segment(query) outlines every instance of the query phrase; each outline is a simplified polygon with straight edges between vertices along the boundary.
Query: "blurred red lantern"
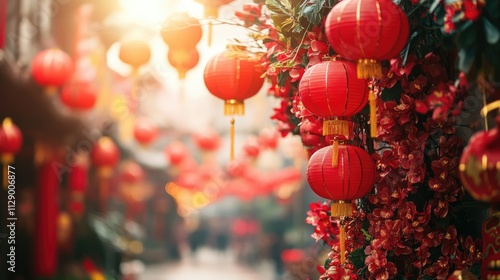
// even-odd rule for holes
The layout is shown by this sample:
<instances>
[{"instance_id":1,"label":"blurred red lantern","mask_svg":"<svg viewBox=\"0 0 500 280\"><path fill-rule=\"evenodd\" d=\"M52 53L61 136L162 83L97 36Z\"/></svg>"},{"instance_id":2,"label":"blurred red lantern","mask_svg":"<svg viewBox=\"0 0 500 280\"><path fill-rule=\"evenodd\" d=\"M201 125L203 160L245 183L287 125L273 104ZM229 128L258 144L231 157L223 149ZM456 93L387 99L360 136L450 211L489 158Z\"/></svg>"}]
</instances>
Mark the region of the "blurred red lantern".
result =
<instances>
[{"instance_id":1,"label":"blurred red lantern","mask_svg":"<svg viewBox=\"0 0 500 280\"><path fill-rule=\"evenodd\" d=\"M219 98L225 101L224 108L224 113L231 116L244 114L244 100L253 96L258 93L263 84L264 80L261 76L263 72L259 57L255 54L249 52L246 48L241 46L229 45L227 50L211 58L206 65L204 72L204 81L210 93ZM231 120L231 153L230 158L234 159L234 116Z\"/></svg>"},{"instance_id":2,"label":"blurred red lantern","mask_svg":"<svg viewBox=\"0 0 500 280\"><path fill-rule=\"evenodd\" d=\"M216 131L212 130L208 130L206 131L194 134L193 138L196 145L200 150L205 151L214 151L218 149L220 147L221 141L219 134Z\"/></svg>"},{"instance_id":3,"label":"blurred red lantern","mask_svg":"<svg viewBox=\"0 0 500 280\"><path fill-rule=\"evenodd\" d=\"M4 179L3 184L6 189L8 185L8 178L9 164L13 163L15 154L17 154L22 147L23 139L22 135L18 127L14 124L12 122L10 118L5 118L0 129L0 159L3 166L3 177Z\"/></svg>"},{"instance_id":4,"label":"blurred red lantern","mask_svg":"<svg viewBox=\"0 0 500 280\"><path fill-rule=\"evenodd\" d=\"M258 157L260 152L260 147L258 139L254 137L247 139L242 148L245 156L253 159Z\"/></svg>"},{"instance_id":5,"label":"blurred red lantern","mask_svg":"<svg viewBox=\"0 0 500 280\"><path fill-rule=\"evenodd\" d=\"M299 128L302 144L307 147L315 147L323 142L322 129L323 124L321 120L313 116L308 117L304 117L302 121Z\"/></svg>"},{"instance_id":6,"label":"blurred red lantern","mask_svg":"<svg viewBox=\"0 0 500 280\"><path fill-rule=\"evenodd\" d=\"M276 129L270 128L265 128L259 133L258 140L261 146L261 147L271 149L273 150L277 148L278 143L280 135L278 131Z\"/></svg>"},{"instance_id":7,"label":"blurred red lantern","mask_svg":"<svg viewBox=\"0 0 500 280\"><path fill-rule=\"evenodd\" d=\"M164 153L169 163L173 165L178 165L182 163L187 157L189 153L188 149L187 148L183 143L178 141L174 141L165 148Z\"/></svg>"},{"instance_id":8,"label":"blurred red lantern","mask_svg":"<svg viewBox=\"0 0 500 280\"><path fill-rule=\"evenodd\" d=\"M185 13L177 13L171 16L170 16L163 26L161 33L161 35L164 41L169 47L172 50L188 50L195 49L196 46L201 39L202 35L202 30L200 22L195 18L191 17Z\"/></svg>"},{"instance_id":9,"label":"blurred red lantern","mask_svg":"<svg viewBox=\"0 0 500 280\"><path fill-rule=\"evenodd\" d=\"M54 88L61 86L69 79L73 71L73 63L71 57L66 53L60 49L56 48L49 48L38 53L33 59L31 67L31 74L36 83L46 88L46 92L50 94L56 93L55 92Z\"/></svg>"},{"instance_id":10,"label":"blurred red lantern","mask_svg":"<svg viewBox=\"0 0 500 280\"><path fill-rule=\"evenodd\" d=\"M157 126L150 122L151 121L144 120L140 120L135 123L133 132L135 140L142 145L147 145L155 141L158 136L159 132Z\"/></svg>"},{"instance_id":11,"label":"blurred red lantern","mask_svg":"<svg viewBox=\"0 0 500 280\"><path fill-rule=\"evenodd\" d=\"M92 163L100 170L101 175L106 176L106 177L110 176L113 168L118 164L120 157L119 151L117 147L111 138L105 136L100 138L93 148L91 154Z\"/></svg>"},{"instance_id":12,"label":"blurred red lantern","mask_svg":"<svg viewBox=\"0 0 500 280\"><path fill-rule=\"evenodd\" d=\"M348 202L362 197L370 192L376 180L376 170L374 161L370 155L364 150L358 147L351 145L339 145L338 164L335 168L329 163L332 159L332 147L328 146L321 149L314 153L310 159L308 164L306 177L311 189L318 195L323 198L335 201L332 205L332 216L349 216L352 211L352 205Z\"/></svg>"},{"instance_id":13,"label":"blurred red lantern","mask_svg":"<svg viewBox=\"0 0 500 280\"><path fill-rule=\"evenodd\" d=\"M187 71L191 70L198 64L199 60L199 52L194 48L192 49L170 49L168 52L168 60L171 65L177 69L179 79L185 79Z\"/></svg>"},{"instance_id":14,"label":"blurred red lantern","mask_svg":"<svg viewBox=\"0 0 500 280\"><path fill-rule=\"evenodd\" d=\"M131 66L135 69L137 69L141 66L148 63L151 57L151 51L149 45L145 41L138 39L130 39L126 40L122 40L119 51L119 59L125 63Z\"/></svg>"},{"instance_id":15,"label":"blurred red lantern","mask_svg":"<svg viewBox=\"0 0 500 280\"><path fill-rule=\"evenodd\" d=\"M484 202L488 202L496 206L500 205L500 123L500 116L495 119L497 126L489 131L482 131L477 133L471 137L468 144L464 150L460 159L459 169L461 181L470 194L476 199ZM452 162L452 159L448 159L447 161L440 164L452 168L456 163ZM446 170L443 170L443 176L447 176Z\"/></svg>"},{"instance_id":16,"label":"blurred red lantern","mask_svg":"<svg viewBox=\"0 0 500 280\"><path fill-rule=\"evenodd\" d=\"M62 90L60 97L63 104L70 108L80 110L88 110L92 108L95 104L97 97L98 88L90 82L84 81L80 81L78 82L72 82L65 85Z\"/></svg>"},{"instance_id":17,"label":"blurred red lantern","mask_svg":"<svg viewBox=\"0 0 500 280\"><path fill-rule=\"evenodd\" d=\"M391 0L368 0L361 2L361 0L350 0L348 1L342 1L335 5L328 15L325 22L325 32L329 42L334 50L343 57L351 60L358 61L358 78L364 78L379 77L382 75L380 61L397 57L406 44L409 36L409 23L405 13L402 9Z\"/></svg>"},{"instance_id":18,"label":"blurred red lantern","mask_svg":"<svg viewBox=\"0 0 500 280\"><path fill-rule=\"evenodd\" d=\"M350 201L361 198L370 192L374 184L377 177L376 168L374 161L368 153L362 149L358 147L350 145L340 145L338 148L338 163L335 167L330 164L332 157L332 147L328 146L316 151L311 157L307 168L306 177L311 189L318 195L324 198L332 200L331 211L332 216L341 218L340 229L340 249L341 263L344 264L345 260L345 226L344 221L345 217L352 215L353 205Z\"/></svg>"},{"instance_id":19,"label":"blurred red lantern","mask_svg":"<svg viewBox=\"0 0 500 280\"><path fill-rule=\"evenodd\" d=\"M231 3L235 0L195 0L198 2L204 5L204 16L207 18L218 18L220 5L221 6ZM208 43L209 47L211 45L212 35L212 23L213 22L209 21L208 26Z\"/></svg>"},{"instance_id":20,"label":"blurred red lantern","mask_svg":"<svg viewBox=\"0 0 500 280\"><path fill-rule=\"evenodd\" d=\"M131 161L127 161L129 162L124 163L122 167L120 169L120 179L122 183L129 184L134 184L143 180L145 176L144 170L143 169L140 165L135 162Z\"/></svg>"},{"instance_id":21,"label":"blurred red lantern","mask_svg":"<svg viewBox=\"0 0 500 280\"><path fill-rule=\"evenodd\" d=\"M88 184L88 170L89 162L88 155L81 153L75 155L74 164L69 173L68 182L69 189L71 198L68 206L69 210L74 214L82 214L85 210L85 194Z\"/></svg>"}]
</instances>

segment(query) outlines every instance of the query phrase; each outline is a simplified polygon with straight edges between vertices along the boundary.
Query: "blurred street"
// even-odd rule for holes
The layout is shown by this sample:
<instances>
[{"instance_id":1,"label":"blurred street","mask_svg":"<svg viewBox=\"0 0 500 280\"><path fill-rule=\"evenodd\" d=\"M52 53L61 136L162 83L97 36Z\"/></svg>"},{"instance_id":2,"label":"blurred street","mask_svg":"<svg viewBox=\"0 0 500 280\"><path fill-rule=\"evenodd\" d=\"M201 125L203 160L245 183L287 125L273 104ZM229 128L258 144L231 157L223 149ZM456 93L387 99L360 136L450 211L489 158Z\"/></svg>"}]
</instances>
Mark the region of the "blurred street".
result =
<instances>
[{"instance_id":1,"label":"blurred street","mask_svg":"<svg viewBox=\"0 0 500 280\"><path fill-rule=\"evenodd\" d=\"M243 264L238 262L233 254L229 251L222 253L212 249L204 247L199 249L196 255L184 258L181 262L148 265L139 278L141 280L182 280L193 279L216 280L274 280L273 265L269 262L263 261L253 266Z\"/></svg>"}]
</instances>

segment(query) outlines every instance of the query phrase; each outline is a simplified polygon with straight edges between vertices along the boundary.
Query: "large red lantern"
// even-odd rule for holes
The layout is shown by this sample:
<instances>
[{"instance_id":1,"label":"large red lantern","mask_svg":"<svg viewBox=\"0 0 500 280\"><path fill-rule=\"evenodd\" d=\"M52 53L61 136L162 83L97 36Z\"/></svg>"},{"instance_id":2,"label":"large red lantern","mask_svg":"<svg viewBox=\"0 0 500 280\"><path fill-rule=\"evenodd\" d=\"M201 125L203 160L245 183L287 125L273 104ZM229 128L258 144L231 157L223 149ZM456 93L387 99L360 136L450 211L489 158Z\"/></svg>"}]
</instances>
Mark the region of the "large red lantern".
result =
<instances>
[{"instance_id":1,"label":"large red lantern","mask_svg":"<svg viewBox=\"0 0 500 280\"><path fill-rule=\"evenodd\" d=\"M158 128L158 127L151 122L146 120L140 120L135 123L133 132L134 136L134 137L138 143L144 146L145 146L151 143L157 139L159 133Z\"/></svg>"},{"instance_id":2,"label":"large red lantern","mask_svg":"<svg viewBox=\"0 0 500 280\"><path fill-rule=\"evenodd\" d=\"M261 76L263 72L259 58L256 54L252 53L241 46L230 45L227 50L211 58L206 65L204 72L204 81L207 88L213 95L225 101L224 108L224 114L232 116L231 123L231 151L230 158L234 160L234 115L244 115L244 100L253 96L258 93L263 84L264 80Z\"/></svg>"},{"instance_id":3,"label":"large red lantern","mask_svg":"<svg viewBox=\"0 0 500 280\"><path fill-rule=\"evenodd\" d=\"M398 56L408 40L410 30L408 20L404 11L391 0L344 0L335 5L328 15L325 22L325 32L329 42L334 50L343 57L358 62L358 78L364 78L379 77L382 75L380 61L390 59Z\"/></svg>"},{"instance_id":4,"label":"large red lantern","mask_svg":"<svg viewBox=\"0 0 500 280\"><path fill-rule=\"evenodd\" d=\"M185 13L178 13L169 17L168 21L164 25L161 32L161 35L164 41L169 47L171 49L181 50L182 49L190 50L195 48L198 43L201 39L202 35L202 30L200 22L195 18L191 17Z\"/></svg>"},{"instance_id":5,"label":"large red lantern","mask_svg":"<svg viewBox=\"0 0 500 280\"><path fill-rule=\"evenodd\" d=\"M119 51L119 56L120 60L127 64L131 66L136 70L141 66L148 63L151 57L151 51L148 43L142 40L138 39L130 39L126 40L122 40Z\"/></svg>"},{"instance_id":6,"label":"large red lantern","mask_svg":"<svg viewBox=\"0 0 500 280\"><path fill-rule=\"evenodd\" d=\"M459 168L461 180L464 186L475 199L482 201L491 203L496 206L500 204L500 126L500 116L495 119L497 126L489 131L483 131L477 133L471 137L468 144L465 148L460 159ZM486 106L483 110L484 114L493 108L500 107L500 101L496 101Z\"/></svg>"},{"instance_id":7,"label":"large red lantern","mask_svg":"<svg viewBox=\"0 0 500 280\"><path fill-rule=\"evenodd\" d=\"M14 156L18 153L22 146L23 138L21 133L18 127L14 124L12 122L10 118L5 118L0 129L0 159L3 166L3 184L6 189L8 185L8 180L9 166L14 160Z\"/></svg>"},{"instance_id":8,"label":"large red lantern","mask_svg":"<svg viewBox=\"0 0 500 280\"><path fill-rule=\"evenodd\" d=\"M60 98L63 104L72 109L81 110L88 110L93 108L97 99L98 88L90 82L84 81L80 81L78 82L73 82L66 84L63 88L61 92Z\"/></svg>"},{"instance_id":9,"label":"large red lantern","mask_svg":"<svg viewBox=\"0 0 500 280\"><path fill-rule=\"evenodd\" d=\"M335 167L330 164L332 160L332 147L328 146L321 149L314 153L310 159L307 169L306 176L308 182L312 190L321 197L332 200L331 211L332 216L341 218L340 240L341 246L341 262L345 263L345 237L344 218L351 215L353 210L353 205L350 201L361 198L369 193L373 186L377 177L376 168L374 161L366 151L358 147L350 145L340 145L338 148L338 163Z\"/></svg>"},{"instance_id":10,"label":"large red lantern","mask_svg":"<svg viewBox=\"0 0 500 280\"><path fill-rule=\"evenodd\" d=\"M171 65L177 69L179 80L185 79L187 72L192 69L198 64L199 60L199 54L196 48L191 49L169 49L168 54L168 60Z\"/></svg>"},{"instance_id":11,"label":"large red lantern","mask_svg":"<svg viewBox=\"0 0 500 280\"><path fill-rule=\"evenodd\" d=\"M31 74L36 83L45 88L47 93L51 94L55 93L55 88L63 85L70 77L73 71L73 63L71 57L66 53L60 49L56 48L49 48L38 53L33 59L31 67Z\"/></svg>"},{"instance_id":12,"label":"large red lantern","mask_svg":"<svg viewBox=\"0 0 500 280\"><path fill-rule=\"evenodd\" d=\"M349 124L348 119L362 110L368 102L368 86L366 80L357 78L356 73L356 65L350 62L339 60L324 61L309 68L304 74L299 85L299 93L303 107L313 114L319 117L324 118L322 131L323 135L333 135L334 154L332 160L334 166L337 162L337 150L338 142L349 138Z\"/></svg>"},{"instance_id":13,"label":"large red lantern","mask_svg":"<svg viewBox=\"0 0 500 280\"><path fill-rule=\"evenodd\" d=\"M93 165L97 168L97 173L99 180L99 188L101 204L101 211L105 211L107 203L109 188L109 180L112 175L114 167L118 164L120 158L120 154L119 150L111 138L104 136L99 139L92 149L91 156L92 161Z\"/></svg>"}]
</instances>

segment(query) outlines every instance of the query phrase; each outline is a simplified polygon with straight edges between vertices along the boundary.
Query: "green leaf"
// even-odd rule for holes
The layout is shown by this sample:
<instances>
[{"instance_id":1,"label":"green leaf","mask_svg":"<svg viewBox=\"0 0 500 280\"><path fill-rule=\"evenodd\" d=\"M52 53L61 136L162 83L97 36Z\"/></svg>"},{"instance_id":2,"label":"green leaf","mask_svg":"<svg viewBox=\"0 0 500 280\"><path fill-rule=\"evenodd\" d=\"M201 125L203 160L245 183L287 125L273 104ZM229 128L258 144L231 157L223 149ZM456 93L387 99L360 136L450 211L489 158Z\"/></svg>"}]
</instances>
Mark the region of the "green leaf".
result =
<instances>
[{"instance_id":1,"label":"green leaf","mask_svg":"<svg viewBox=\"0 0 500 280\"><path fill-rule=\"evenodd\" d=\"M332 260L328 258L325 260L324 267L327 271L328 270L332 261Z\"/></svg>"},{"instance_id":2,"label":"green leaf","mask_svg":"<svg viewBox=\"0 0 500 280\"><path fill-rule=\"evenodd\" d=\"M434 0L430 8L429 9L429 13L433 13L436 8L440 6L441 0Z\"/></svg>"},{"instance_id":3,"label":"green leaf","mask_svg":"<svg viewBox=\"0 0 500 280\"><path fill-rule=\"evenodd\" d=\"M459 61L458 66L460 70L466 73L468 73L471 68L476 56L476 51L474 48L468 50L464 48L461 48L458 53Z\"/></svg>"},{"instance_id":4,"label":"green leaf","mask_svg":"<svg viewBox=\"0 0 500 280\"><path fill-rule=\"evenodd\" d=\"M495 44L499 41L500 37L500 33L496 26L491 23L486 17L483 17L482 20L485 30L486 34L486 39L489 44Z\"/></svg>"},{"instance_id":5,"label":"green leaf","mask_svg":"<svg viewBox=\"0 0 500 280\"><path fill-rule=\"evenodd\" d=\"M351 252L348 256L349 259L352 263L357 269L361 268L365 266L364 259L365 261L366 256L364 252L364 247L361 247Z\"/></svg>"},{"instance_id":6,"label":"green leaf","mask_svg":"<svg viewBox=\"0 0 500 280\"><path fill-rule=\"evenodd\" d=\"M457 41L458 45L462 48L466 48L471 46L477 42L477 30L476 25L470 21L466 23L461 27L460 26L460 31L457 37Z\"/></svg>"},{"instance_id":7,"label":"green leaf","mask_svg":"<svg viewBox=\"0 0 500 280\"><path fill-rule=\"evenodd\" d=\"M400 82L398 82L391 88L384 88L383 92L382 90L381 98L384 102L391 101L396 101L398 104L401 97L402 89Z\"/></svg>"},{"instance_id":8,"label":"green leaf","mask_svg":"<svg viewBox=\"0 0 500 280\"><path fill-rule=\"evenodd\" d=\"M266 0L266 2L265 2L268 9L275 13L280 14L285 14L290 15L289 12L283 4L278 0Z\"/></svg>"},{"instance_id":9,"label":"green leaf","mask_svg":"<svg viewBox=\"0 0 500 280\"><path fill-rule=\"evenodd\" d=\"M326 0L317 0L317 1L310 5L308 5L306 1L302 8L301 15L307 18L307 19L312 25L316 25L320 23L322 18L321 11L323 7Z\"/></svg>"}]
</instances>

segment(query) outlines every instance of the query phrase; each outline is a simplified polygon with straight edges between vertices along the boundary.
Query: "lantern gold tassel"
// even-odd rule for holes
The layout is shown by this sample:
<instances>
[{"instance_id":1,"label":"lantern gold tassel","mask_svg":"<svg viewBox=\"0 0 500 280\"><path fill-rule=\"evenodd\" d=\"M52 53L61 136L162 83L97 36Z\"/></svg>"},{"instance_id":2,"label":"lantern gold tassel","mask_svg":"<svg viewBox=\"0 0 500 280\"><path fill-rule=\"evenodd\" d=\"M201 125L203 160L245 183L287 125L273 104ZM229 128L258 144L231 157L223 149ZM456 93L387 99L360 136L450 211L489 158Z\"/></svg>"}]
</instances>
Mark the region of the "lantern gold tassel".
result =
<instances>
[{"instance_id":1,"label":"lantern gold tassel","mask_svg":"<svg viewBox=\"0 0 500 280\"><path fill-rule=\"evenodd\" d=\"M349 136L349 132L348 121L344 120L335 119L331 120L324 120L323 123L323 134L324 136L329 135L342 135L347 137Z\"/></svg>"},{"instance_id":2,"label":"lantern gold tassel","mask_svg":"<svg viewBox=\"0 0 500 280\"><path fill-rule=\"evenodd\" d=\"M376 115L376 97L374 92L372 88L370 88L369 96L370 112L370 134L372 138L374 138L378 136L377 122Z\"/></svg>"},{"instance_id":3,"label":"lantern gold tassel","mask_svg":"<svg viewBox=\"0 0 500 280\"><path fill-rule=\"evenodd\" d=\"M344 222L343 217L340 222L340 231L339 235L340 249L340 253L341 265L344 265L346 260L346 254L345 241L345 237L346 235Z\"/></svg>"},{"instance_id":4,"label":"lantern gold tassel","mask_svg":"<svg viewBox=\"0 0 500 280\"><path fill-rule=\"evenodd\" d=\"M336 202L332 202L331 207L331 216L334 217L351 216L353 211L353 207L352 203L343 201L340 201Z\"/></svg>"},{"instance_id":5,"label":"lantern gold tassel","mask_svg":"<svg viewBox=\"0 0 500 280\"><path fill-rule=\"evenodd\" d=\"M208 46L210 47L212 44L212 38L213 28L213 24L211 20L208 23Z\"/></svg>"},{"instance_id":6,"label":"lantern gold tassel","mask_svg":"<svg viewBox=\"0 0 500 280\"><path fill-rule=\"evenodd\" d=\"M382 76L382 69L380 63L379 64L376 60L370 59L360 59L358 60L357 69L357 77L360 79L377 78L381 78Z\"/></svg>"},{"instance_id":7,"label":"lantern gold tassel","mask_svg":"<svg viewBox=\"0 0 500 280\"><path fill-rule=\"evenodd\" d=\"M338 153L339 143L338 139L334 138L333 143L332 152L333 150L332 161L332 167L337 167L338 163Z\"/></svg>"},{"instance_id":8,"label":"lantern gold tassel","mask_svg":"<svg viewBox=\"0 0 500 280\"><path fill-rule=\"evenodd\" d=\"M235 128L235 122L234 118L232 118L230 124L231 122L230 133L230 160L233 161L234 159L234 146Z\"/></svg>"},{"instance_id":9,"label":"lantern gold tassel","mask_svg":"<svg viewBox=\"0 0 500 280\"><path fill-rule=\"evenodd\" d=\"M224 107L224 115L229 116L240 115L244 115L245 111L244 105L243 101L235 100L236 99L232 99L228 100L225 100Z\"/></svg>"}]
</instances>

